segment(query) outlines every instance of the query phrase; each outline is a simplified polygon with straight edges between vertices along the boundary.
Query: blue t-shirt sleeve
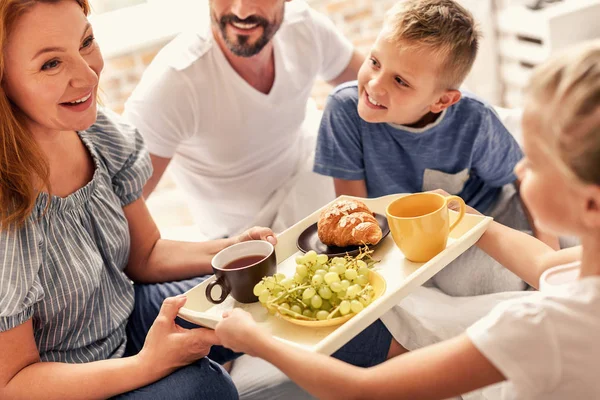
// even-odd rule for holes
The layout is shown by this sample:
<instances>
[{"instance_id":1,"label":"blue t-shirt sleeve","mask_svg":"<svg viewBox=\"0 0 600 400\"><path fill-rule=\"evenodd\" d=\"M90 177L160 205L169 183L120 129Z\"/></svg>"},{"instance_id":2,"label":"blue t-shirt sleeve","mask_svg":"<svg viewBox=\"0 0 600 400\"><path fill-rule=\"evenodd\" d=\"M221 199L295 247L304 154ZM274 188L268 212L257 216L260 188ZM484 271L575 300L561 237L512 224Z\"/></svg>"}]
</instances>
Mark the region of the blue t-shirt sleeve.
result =
<instances>
[{"instance_id":1,"label":"blue t-shirt sleeve","mask_svg":"<svg viewBox=\"0 0 600 400\"><path fill-rule=\"evenodd\" d=\"M335 91L328 99L320 125L315 156L314 172L340 179L349 180L365 180L363 153L360 132L360 118L357 111L356 95L348 96L348 92L353 92L352 88L346 88L339 91Z\"/></svg>"},{"instance_id":2,"label":"blue t-shirt sleeve","mask_svg":"<svg viewBox=\"0 0 600 400\"><path fill-rule=\"evenodd\" d=\"M473 158L473 167L477 175L488 184L493 187L499 187L517 180L513 170L523 156L522 151L516 141L498 118L495 112L487 107L483 118L480 130L475 140Z\"/></svg>"}]
</instances>

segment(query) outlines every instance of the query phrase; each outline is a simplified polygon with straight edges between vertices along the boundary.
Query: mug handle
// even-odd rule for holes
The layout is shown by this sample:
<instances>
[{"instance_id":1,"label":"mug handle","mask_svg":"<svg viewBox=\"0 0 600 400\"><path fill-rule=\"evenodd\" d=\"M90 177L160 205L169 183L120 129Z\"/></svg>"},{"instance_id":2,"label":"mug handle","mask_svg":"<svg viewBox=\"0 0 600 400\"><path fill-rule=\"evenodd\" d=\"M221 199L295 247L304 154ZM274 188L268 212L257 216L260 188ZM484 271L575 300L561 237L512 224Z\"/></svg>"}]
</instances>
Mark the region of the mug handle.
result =
<instances>
[{"instance_id":1,"label":"mug handle","mask_svg":"<svg viewBox=\"0 0 600 400\"><path fill-rule=\"evenodd\" d=\"M466 210L466 206L464 201L461 197L452 195L453 196L447 196L446 199L447 206L450 202L455 201L459 203L460 208L459 215L455 222L449 226L449 232L451 232L462 220L464 216Z\"/></svg>"},{"instance_id":2,"label":"mug handle","mask_svg":"<svg viewBox=\"0 0 600 400\"><path fill-rule=\"evenodd\" d=\"M215 304L220 304L226 299L230 292L230 288L228 286L220 276L217 279L209 283L206 288L205 293L208 300ZM215 300L212 296L212 289L218 284L221 288L222 293L220 298Z\"/></svg>"}]
</instances>

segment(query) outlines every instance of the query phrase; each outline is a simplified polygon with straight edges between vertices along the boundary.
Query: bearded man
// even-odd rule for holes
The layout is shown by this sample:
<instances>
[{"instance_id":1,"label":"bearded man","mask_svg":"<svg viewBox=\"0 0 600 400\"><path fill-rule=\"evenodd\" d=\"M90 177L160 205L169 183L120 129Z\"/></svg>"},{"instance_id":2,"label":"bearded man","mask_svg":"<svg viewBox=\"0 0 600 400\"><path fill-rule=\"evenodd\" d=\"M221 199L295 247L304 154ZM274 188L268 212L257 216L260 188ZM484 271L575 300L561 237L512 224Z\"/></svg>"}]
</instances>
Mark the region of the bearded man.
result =
<instances>
[{"instance_id":1,"label":"bearded man","mask_svg":"<svg viewBox=\"0 0 600 400\"><path fill-rule=\"evenodd\" d=\"M253 225L270 226L278 230L286 228L334 197L332 185L311 171L316 131L303 128L311 89L317 77L335 85L355 79L363 58L325 16L312 9L302 0L209 0L211 26L197 33L180 35L165 47L151 63L125 107L125 117L142 132L151 154L154 172L144 189L145 198L150 195L168 166L177 185L185 194L197 227L204 239L232 236Z\"/></svg>"}]
</instances>

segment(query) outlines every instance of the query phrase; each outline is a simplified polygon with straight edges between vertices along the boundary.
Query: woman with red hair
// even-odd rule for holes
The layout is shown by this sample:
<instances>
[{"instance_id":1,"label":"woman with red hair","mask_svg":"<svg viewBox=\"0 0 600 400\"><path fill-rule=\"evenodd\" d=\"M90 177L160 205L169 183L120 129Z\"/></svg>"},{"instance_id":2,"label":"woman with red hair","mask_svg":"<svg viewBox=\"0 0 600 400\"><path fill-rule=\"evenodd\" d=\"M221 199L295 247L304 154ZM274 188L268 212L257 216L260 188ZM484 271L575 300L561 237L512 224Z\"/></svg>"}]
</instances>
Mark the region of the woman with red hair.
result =
<instances>
[{"instance_id":1,"label":"woman with red hair","mask_svg":"<svg viewBox=\"0 0 600 400\"><path fill-rule=\"evenodd\" d=\"M89 7L87 0L0 0L0 16L0 240L0 398L82 399L121 396L125 398L234 399L239 396L229 376L218 363L233 358L233 353L215 346L215 362L207 357L212 345L219 343L212 330L183 328L174 323L178 310L185 302L185 296L167 298L150 330L127 326L134 307L134 282L155 283L186 280L211 273L210 260L216 252L239 241L257 239L276 241L271 230L256 227L237 237L202 243L185 243L162 240L142 198L142 187L151 174L151 162L138 131L120 121L120 117L97 106L98 81L104 63L87 18ZM132 331L137 331L139 351L127 351ZM187 287L200 281L197 277Z\"/></svg>"}]
</instances>

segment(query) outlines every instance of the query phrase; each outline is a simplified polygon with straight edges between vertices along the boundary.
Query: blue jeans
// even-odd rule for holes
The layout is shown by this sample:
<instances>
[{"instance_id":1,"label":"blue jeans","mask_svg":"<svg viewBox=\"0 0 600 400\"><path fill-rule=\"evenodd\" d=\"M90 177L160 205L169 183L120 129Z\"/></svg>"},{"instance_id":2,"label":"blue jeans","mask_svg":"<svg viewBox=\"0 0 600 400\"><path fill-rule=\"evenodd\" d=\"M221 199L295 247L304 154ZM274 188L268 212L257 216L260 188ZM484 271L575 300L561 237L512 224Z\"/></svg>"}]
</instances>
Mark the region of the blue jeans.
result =
<instances>
[{"instance_id":1,"label":"blue jeans","mask_svg":"<svg viewBox=\"0 0 600 400\"><path fill-rule=\"evenodd\" d=\"M232 360L240 355L220 346L213 346L208 356L201 359L190 365L181 368L165 378L139 389L114 397L119 400L156 399L183 400L191 399L204 400L235 400L239 399L238 393L229 375L219 364ZM200 277L184 281L142 285L135 284L135 306L127 325L127 345L125 356L130 356L138 353L143 346L148 331L158 315L161 306L165 298L180 294L202 282L207 277ZM177 318L176 322L186 328L197 328L197 326Z\"/></svg>"},{"instance_id":2,"label":"blue jeans","mask_svg":"<svg viewBox=\"0 0 600 400\"><path fill-rule=\"evenodd\" d=\"M335 358L352 365L367 368L374 366L386 361L392 340L392 335L380 319L378 319L332 355Z\"/></svg>"},{"instance_id":3,"label":"blue jeans","mask_svg":"<svg viewBox=\"0 0 600 400\"><path fill-rule=\"evenodd\" d=\"M202 359L178 370L158 381L141 388L114 397L114 399L125 400L190 400L194 399L203 400L239 400L239 396L236 388L227 372L217 363L206 357Z\"/></svg>"}]
</instances>

